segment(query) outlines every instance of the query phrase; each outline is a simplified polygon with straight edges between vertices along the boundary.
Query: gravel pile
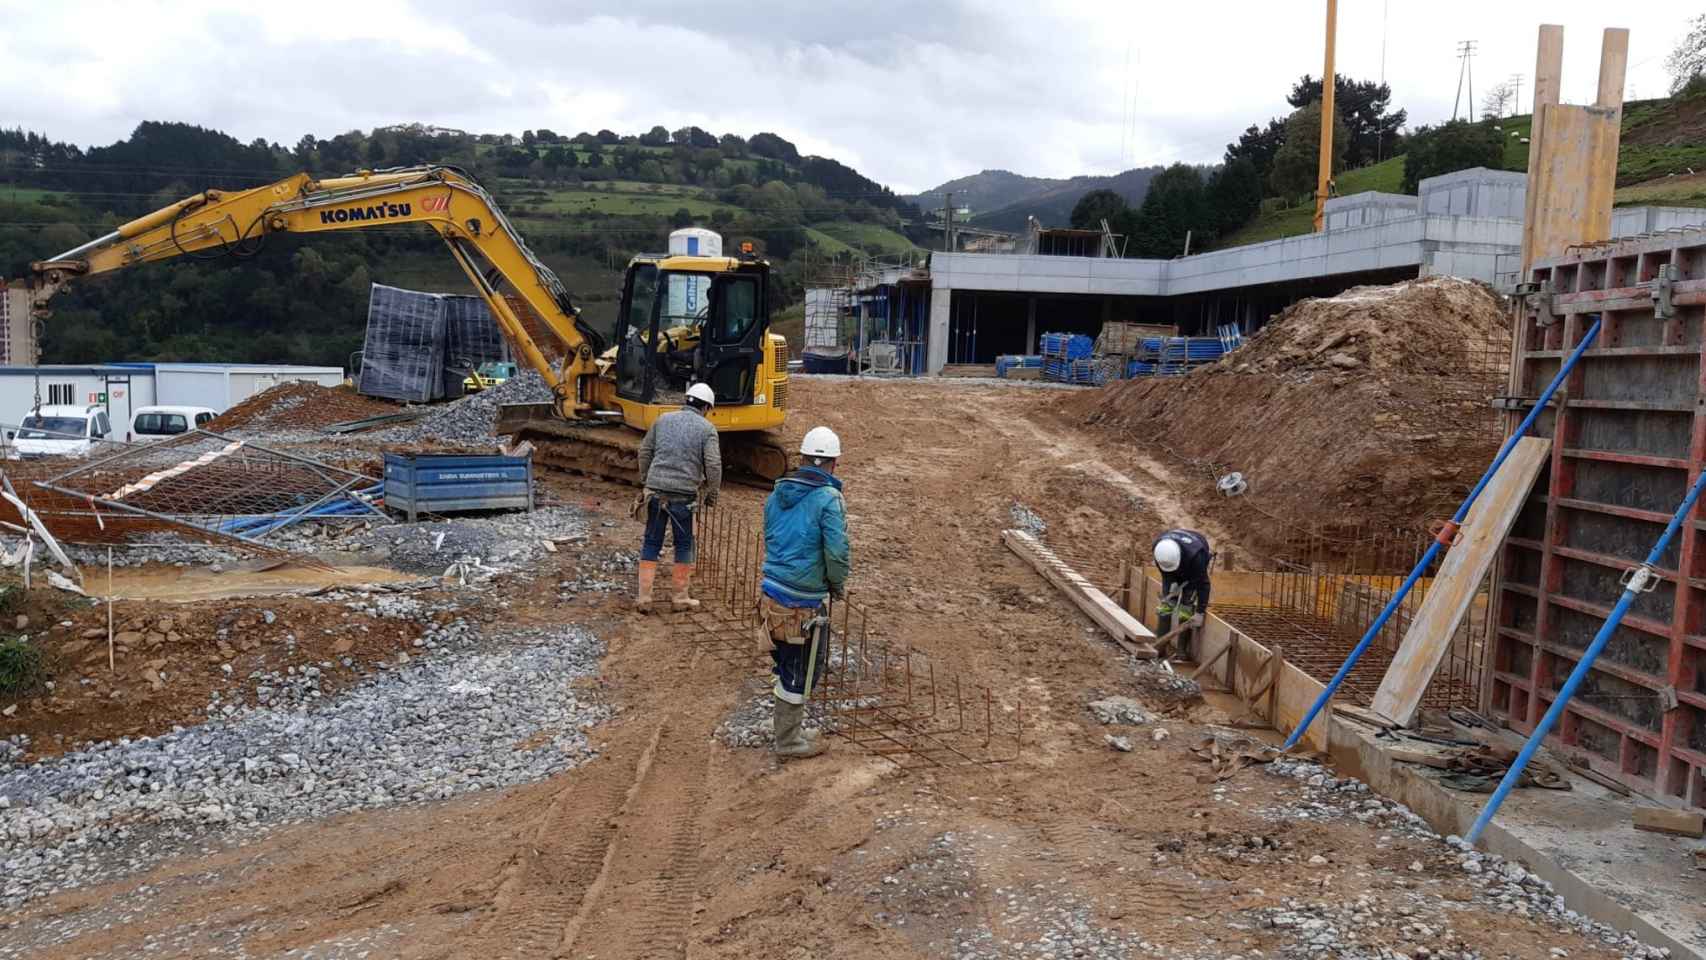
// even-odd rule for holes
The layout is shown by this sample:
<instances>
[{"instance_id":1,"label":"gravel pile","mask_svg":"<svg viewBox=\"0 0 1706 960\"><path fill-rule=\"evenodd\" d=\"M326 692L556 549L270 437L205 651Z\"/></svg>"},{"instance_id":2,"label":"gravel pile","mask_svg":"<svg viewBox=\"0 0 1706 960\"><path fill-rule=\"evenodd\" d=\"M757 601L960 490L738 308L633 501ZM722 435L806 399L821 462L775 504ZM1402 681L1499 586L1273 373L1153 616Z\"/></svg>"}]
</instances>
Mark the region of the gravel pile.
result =
<instances>
[{"instance_id":1,"label":"gravel pile","mask_svg":"<svg viewBox=\"0 0 1706 960\"><path fill-rule=\"evenodd\" d=\"M774 713L774 698L768 686L752 681L747 684L749 696L719 724L714 733L714 738L733 749L770 747L773 740L772 722ZM751 692L761 688L763 692L754 694Z\"/></svg>"},{"instance_id":2,"label":"gravel pile","mask_svg":"<svg viewBox=\"0 0 1706 960\"><path fill-rule=\"evenodd\" d=\"M1159 704L1162 710L1177 706L1186 706L1201 702L1203 697L1200 684L1165 668L1155 661L1134 661L1132 670L1138 691L1148 701Z\"/></svg>"},{"instance_id":3,"label":"gravel pile","mask_svg":"<svg viewBox=\"0 0 1706 960\"><path fill-rule=\"evenodd\" d=\"M1107 725L1119 725L1142 726L1153 722L1154 718L1141 704L1131 698L1122 696L1111 696L1086 705L1100 723Z\"/></svg>"},{"instance_id":4,"label":"gravel pile","mask_svg":"<svg viewBox=\"0 0 1706 960\"><path fill-rule=\"evenodd\" d=\"M383 439L394 442L416 442L427 440L454 442L494 442L493 424L500 404L547 402L554 396L539 373L527 369L502 384L443 405L419 420L383 431Z\"/></svg>"},{"instance_id":5,"label":"gravel pile","mask_svg":"<svg viewBox=\"0 0 1706 960\"><path fill-rule=\"evenodd\" d=\"M1021 504L1015 503L1010 507L1010 519L1015 528L1025 531L1039 538L1046 534L1047 526L1045 521L1033 511Z\"/></svg>"},{"instance_id":6,"label":"gravel pile","mask_svg":"<svg viewBox=\"0 0 1706 960\"><path fill-rule=\"evenodd\" d=\"M537 780L577 765L593 755L584 730L609 716L607 706L582 701L568 681L596 671L602 643L577 627L505 633L454 656L410 660L332 698L320 695L321 667L296 668L269 678L266 706L209 705L216 719L162 736L102 744L29 766L0 762L0 905L10 910L32 898L126 874L222 829L252 829L359 809L448 798L456 794ZM452 623L431 641L470 644L471 627ZM520 742L538 742L533 749L515 749ZM16 754L15 743L0 758Z\"/></svg>"},{"instance_id":7,"label":"gravel pile","mask_svg":"<svg viewBox=\"0 0 1706 960\"><path fill-rule=\"evenodd\" d=\"M1475 901L1488 908L1579 932L1617 949L1633 960L1664 960L1669 950L1642 945L1636 938L1569 909L1550 884L1513 862L1475 850L1455 835L1441 839L1422 818L1402 804L1374 795L1366 784L1353 778L1336 778L1319 764L1278 761L1265 767L1267 775L1302 781L1302 801L1287 807L1262 809L1257 813L1276 820L1299 819L1327 822L1350 819L1372 824L1387 833L1443 843L1475 891ZM1441 960L1478 960L1482 955L1456 937L1436 895L1418 893L1403 904L1370 907L1361 900L1287 905L1284 909L1252 912L1258 924L1294 932L1297 938L1284 956L1347 958L1398 956L1392 948L1383 952L1370 949L1371 942L1392 944L1395 924L1400 938L1417 949L1402 949L1403 955ZM1425 866L1418 860L1409 867L1419 873Z\"/></svg>"},{"instance_id":8,"label":"gravel pile","mask_svg":"<svg viewBox=\"0 0 1706 960\"><path fill-rule=\"evenodd\" d=\"M333 542L311 528L289 528L269 542L284 549L323 552L330 548L340 553L365 555L396 569L409 573L441 574L456 563L491 575L529 565L547 551L543 543L579 539L585 537L588 523L581 509L558 505L529 512L502 513L354 528Z\"/></svg>"}]
</instances>

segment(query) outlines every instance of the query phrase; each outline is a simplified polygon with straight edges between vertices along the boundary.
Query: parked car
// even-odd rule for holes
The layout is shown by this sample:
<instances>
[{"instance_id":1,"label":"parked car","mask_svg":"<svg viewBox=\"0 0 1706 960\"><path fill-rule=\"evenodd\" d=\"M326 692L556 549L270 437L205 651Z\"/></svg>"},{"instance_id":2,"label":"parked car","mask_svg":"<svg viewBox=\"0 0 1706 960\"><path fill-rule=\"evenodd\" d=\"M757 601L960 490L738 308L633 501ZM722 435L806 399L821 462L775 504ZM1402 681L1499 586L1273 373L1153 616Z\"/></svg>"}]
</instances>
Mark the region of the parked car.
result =
<instances>
[{"instance_id":1,"label":"parked car","mask_svg":"<svg viewBox=\"0 0 1706 960\"><path fill-rule=\"evenodd\" d=\"M103 405L93 404L85 407L76 405L45 405L23 418L17 430L9 435L15 456L21 459L39 459L44 457L87 454L98 442L110 439L112 431L108 416Z\"/></svg>"},{"instance_id":2,"label":"parked car","mask_svg":"<svg viewBox=\"0 0 1706 960\"><path fill-rule=\"evenodd\" d=\"M134 413L125 439L131 442L152 442L185 433L194 428L201 428L217 416L217 412L207 407L158 405L138 408Z\"/></svg>"}]
</instances>

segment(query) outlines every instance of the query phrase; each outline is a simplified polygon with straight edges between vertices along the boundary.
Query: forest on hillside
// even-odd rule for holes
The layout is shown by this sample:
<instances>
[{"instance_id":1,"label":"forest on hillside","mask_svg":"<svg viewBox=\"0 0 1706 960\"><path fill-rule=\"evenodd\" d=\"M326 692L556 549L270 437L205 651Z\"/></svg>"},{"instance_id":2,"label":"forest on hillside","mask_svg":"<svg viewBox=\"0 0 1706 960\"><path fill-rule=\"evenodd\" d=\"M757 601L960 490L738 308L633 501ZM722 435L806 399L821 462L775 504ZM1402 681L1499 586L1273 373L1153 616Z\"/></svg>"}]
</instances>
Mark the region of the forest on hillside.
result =
<instances>
[{"instance_id":1,"label":"forest on hillside","mask_svg":"<svg viewBox=\"0 0 1706 960\"><path fill-rule=\"evenodd\" d=\"M669 230L693 223L719 230L731 248L748 239L773 263L773 302L783 306L800 298L809 260L854 254L857 243L874 236L894 249L911 249L905 234L917 208L833 158L802 156L791 142L772 133L716 136L694 127L622 136L608 130L565 136L547 129L482 135L415 124L344 133L325 140L307 134L290 147L258 140L245 144L222 132L180 123L147 121L118 143L85 149L25 130L0 130L0 277L21 277L31 262L67 251L131 218L208 188L251 188L303 170L326 175L425 163L452 164L489 188L535 251L561 276L594 323L611 316L620 267L635 253L663 250ZM422 228L360 229L314 237L270 236L257 257L190 257L134 268L76 285L58 300L42 341L44 362L105 359L342 363L361 343L371 282L459 292L468 285L434 235Z\"/></svg>"}]
</instances>

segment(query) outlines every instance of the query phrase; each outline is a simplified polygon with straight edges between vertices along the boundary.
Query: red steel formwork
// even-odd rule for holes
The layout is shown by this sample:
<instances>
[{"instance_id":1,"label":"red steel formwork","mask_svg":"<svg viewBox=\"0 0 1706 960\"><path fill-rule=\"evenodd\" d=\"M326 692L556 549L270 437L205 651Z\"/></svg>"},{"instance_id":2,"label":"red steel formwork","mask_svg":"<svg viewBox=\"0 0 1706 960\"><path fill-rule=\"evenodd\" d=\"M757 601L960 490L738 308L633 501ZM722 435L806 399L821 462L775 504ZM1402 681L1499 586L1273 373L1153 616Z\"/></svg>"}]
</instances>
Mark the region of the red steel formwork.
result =
<instances>
[{"instance_id":1,"label":"red steel formwork","mask_svg":"<svg viewBox=\"0 0 1706 960\"><path fill-rule=\"evenodd\" d=\"M1706 462L1706 231L1651 236L1578 248L1534 265L1518 323L1517 412L1533 401L1598 318L1603 329L1536 424L1535 433L1554 438L1550 462L1530 494L1501 552L1492 656L1483 689L1483 708L1523 733L1531 732L1622 593L1621 578L1644 558ZM1706 634L1706 545L1698 509L1659 562L1657 589L1637 599L1565 712L1548 744L1649 795L1680 804L1706 807Z\"/></svg>"}]
</instances>

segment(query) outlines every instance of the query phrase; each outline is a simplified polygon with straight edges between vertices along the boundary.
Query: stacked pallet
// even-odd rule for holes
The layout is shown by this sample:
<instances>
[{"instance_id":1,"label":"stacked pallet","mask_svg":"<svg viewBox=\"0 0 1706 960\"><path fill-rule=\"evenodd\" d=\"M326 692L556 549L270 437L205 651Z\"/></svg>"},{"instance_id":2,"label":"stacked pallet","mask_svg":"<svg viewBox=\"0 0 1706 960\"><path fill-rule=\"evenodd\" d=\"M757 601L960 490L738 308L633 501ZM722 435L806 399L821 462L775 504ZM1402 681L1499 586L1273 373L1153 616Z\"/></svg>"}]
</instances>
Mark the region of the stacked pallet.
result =
<instances>
[{"instance_id":1,"label":"stacked pallet","mask_svg":"<svg viewBox=\"0 0 1706 960\"><path fill-rule=\"evenodd\" d=\"M1027 378L1036 374L1027 374L1021 371L1040 371L1043 365L1043 355L998 355L995 364L995 375L1000 378Z\"/></svg>"},{"instance_id":2,"label":"stacked pallet","mask_svg":"<svg viewBox=\"0 0 1706 960\"><path fill-rule=\"evenodd\" d=\"M1094 360L1094 340L1086 335L1062 333L1044 333L1041 340L1043 378L1056 382L1092 385L1100 382Z\"/></svg>"}]
</instances>

